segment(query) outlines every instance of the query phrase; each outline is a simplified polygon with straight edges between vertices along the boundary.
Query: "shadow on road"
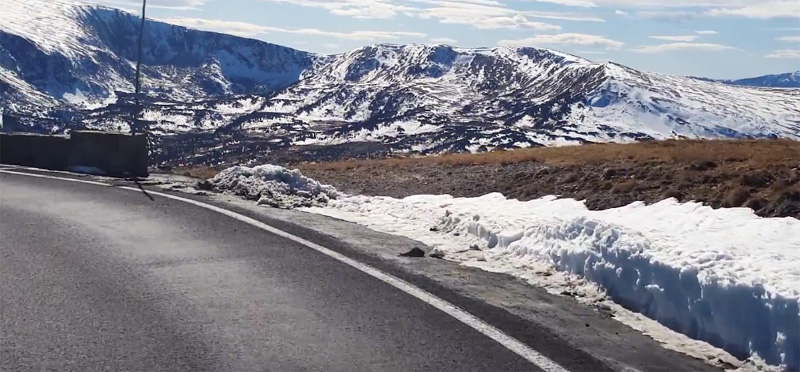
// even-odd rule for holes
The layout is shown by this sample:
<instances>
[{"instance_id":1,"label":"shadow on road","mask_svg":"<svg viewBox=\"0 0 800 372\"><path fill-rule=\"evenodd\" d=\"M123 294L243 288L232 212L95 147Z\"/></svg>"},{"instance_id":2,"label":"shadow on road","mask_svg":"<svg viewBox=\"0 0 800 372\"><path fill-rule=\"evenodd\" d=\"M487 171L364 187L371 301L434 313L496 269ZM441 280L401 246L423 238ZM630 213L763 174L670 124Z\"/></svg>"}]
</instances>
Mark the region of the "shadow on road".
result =
<instances>
[{"instance_id":1,"label":"shadow on road","mask_svg":"<svg viewBox=\"0 0 800 372\"><path fill-rule=\"evenodd\" d=\"M127 180L132 181L141 192L152 201L156 200L147 192L147 191L140 182L140 180L135 178L132 178Z\"/></svg>"}]
</instances>

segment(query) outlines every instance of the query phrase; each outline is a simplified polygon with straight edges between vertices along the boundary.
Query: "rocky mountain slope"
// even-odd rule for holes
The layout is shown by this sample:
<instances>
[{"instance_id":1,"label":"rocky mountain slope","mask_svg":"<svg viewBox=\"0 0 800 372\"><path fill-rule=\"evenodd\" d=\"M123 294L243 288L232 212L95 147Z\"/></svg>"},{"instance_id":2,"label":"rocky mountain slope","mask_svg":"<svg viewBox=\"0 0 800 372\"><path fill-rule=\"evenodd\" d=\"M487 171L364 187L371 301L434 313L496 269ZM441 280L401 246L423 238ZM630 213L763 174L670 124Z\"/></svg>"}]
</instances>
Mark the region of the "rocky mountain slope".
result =
<instances>
[{"instance_id":1,"label":"rocky mountain slope","mask_svg":"<svg viewBox=\"0 0 800 372\"><path fill-rule=\"evenodd\" d=\"M0 15L0 83L3 88L4 107L12 103L47 108L66 105L87 108L100 107L115 100L117 91L133 91L139 22L136 16L120 10L98 6L91 6L63 0L6 0ZM295 83L303 72L313 65L316 57L312 54L254 40L189 29L150 20L147 24L144 40L143 67L144 82L149 96L174 101L190 101L201 97L249 94L268 94Z\"/></svg>"},{"instance_id":2,"label":"rocky mountain slope","mask_svg":"<svg viewBox=\"0 0 800 372\"><path fill-rule=\"evenodd\" d=\"M444 45L371 45L341 55L321 56L257 41L150 21L147 25L144 87L147 97L142 115L156 134L205 133L256 137L273 146L339 144L353 142L382 142L400 151L439 152L613 141L624 142L653 138L787 137L800 139L800 90L737 86L704 80L642 72L613 63L600 64L553 50L530 48L456 48ZM0 15L0 110L4 110L4 130L64 131L76 127L126 131L130 123L131 113L131 92L135 57L136 16L117 10L65 1L10 0Z\"/></svg>"}]
</instances>

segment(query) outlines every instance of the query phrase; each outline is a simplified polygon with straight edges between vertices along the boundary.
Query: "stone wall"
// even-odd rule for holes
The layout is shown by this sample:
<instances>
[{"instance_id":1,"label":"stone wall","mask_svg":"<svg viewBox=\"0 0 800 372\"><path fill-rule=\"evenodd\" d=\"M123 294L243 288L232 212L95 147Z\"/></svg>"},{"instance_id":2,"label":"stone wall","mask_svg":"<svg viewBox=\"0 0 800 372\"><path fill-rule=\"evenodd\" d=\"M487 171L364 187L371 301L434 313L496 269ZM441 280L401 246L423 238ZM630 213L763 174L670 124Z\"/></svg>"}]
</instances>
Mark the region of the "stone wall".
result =
<instances>
[{"instance_id":1,"label":"stone wall","mask_svg":"<svg viewBox=\"0 0 800 372\"><path fill-rule=\"evenodd\" d=\"M111 176L136 177L147 177L147 141L144 135L133 136L124 134L87 131L74 131L69 136L53 135L43 135L24 133L0 133L0 163L54 170L79 170L94 169L94 173L100 173Z\"/></svg>"}]
</instances>

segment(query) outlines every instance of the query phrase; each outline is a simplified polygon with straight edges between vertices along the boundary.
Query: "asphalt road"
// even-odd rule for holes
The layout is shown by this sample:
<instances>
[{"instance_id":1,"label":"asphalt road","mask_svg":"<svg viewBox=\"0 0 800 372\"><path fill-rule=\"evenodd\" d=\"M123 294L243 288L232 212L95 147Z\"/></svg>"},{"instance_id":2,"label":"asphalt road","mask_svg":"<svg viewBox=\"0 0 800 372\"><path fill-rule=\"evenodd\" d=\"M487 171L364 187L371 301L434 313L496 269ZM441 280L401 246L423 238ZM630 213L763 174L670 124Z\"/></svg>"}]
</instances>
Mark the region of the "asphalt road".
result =
<instances>
[{"instance_id":1,"label":"asphalt road","mask_svg":"<svg viewBox=\"0 0 800 372\"><path fill-rule=\"evenodd\" d=\"M318 252L216 212L182 202L114 188L0 173L0 370L7 371L528 371L540 370L505 347L441 311L385 283Z\"/></svg>"}]
</instances>

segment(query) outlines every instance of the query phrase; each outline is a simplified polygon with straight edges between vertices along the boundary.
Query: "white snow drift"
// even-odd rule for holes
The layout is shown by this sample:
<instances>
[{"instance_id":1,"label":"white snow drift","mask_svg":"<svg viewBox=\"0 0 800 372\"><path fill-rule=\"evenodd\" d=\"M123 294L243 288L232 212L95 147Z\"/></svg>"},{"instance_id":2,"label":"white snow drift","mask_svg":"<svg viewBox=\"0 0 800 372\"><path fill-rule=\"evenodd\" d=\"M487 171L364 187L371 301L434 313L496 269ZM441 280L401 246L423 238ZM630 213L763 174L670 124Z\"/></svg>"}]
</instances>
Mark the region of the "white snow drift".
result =
<instances>
[{"instance_id":1,"label":"white snow drift","mask_svg":"<svg viewBox=\"0 0 800 372\"><path fill-rule=\"evenodd\" d=\"M218 188L250 196L266 179L269 198L283 198L284 189L291 198L301 190L320 196L295 205L312 205L307 210L363 224L376 230L414 238L444 252L448 258L492 270L502 271L529 278L534 268L544 267L592 282L619 304L645 315L676 331L719 347L742 359L756 356L771 364L790 370L800 369L800 265L800 221L792 218L759 218L749 209L713 209L697 203L680 203L673 199L648 206L641 203L604 211L590 211L579 201L551 197L527 202L507 199L498 193L478 198L422 195L402 199L344 195L292 171L273 166L252 168L234 168L222 173L214 183Z\"/></svg>"}]
</instances>

